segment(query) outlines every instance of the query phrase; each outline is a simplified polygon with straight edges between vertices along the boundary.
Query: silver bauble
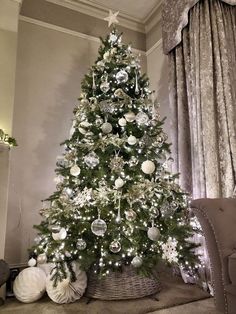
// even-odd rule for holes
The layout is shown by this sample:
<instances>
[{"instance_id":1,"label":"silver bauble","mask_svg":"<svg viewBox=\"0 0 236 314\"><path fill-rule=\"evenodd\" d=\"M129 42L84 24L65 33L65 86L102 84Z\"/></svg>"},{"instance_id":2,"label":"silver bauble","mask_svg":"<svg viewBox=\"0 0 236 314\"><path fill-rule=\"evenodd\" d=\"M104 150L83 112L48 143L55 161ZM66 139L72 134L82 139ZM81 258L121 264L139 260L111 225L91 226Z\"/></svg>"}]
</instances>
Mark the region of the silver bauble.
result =
<instances>
[{"instance_id":1,"label":"silver bauble","mask_svg":"<svg viewBox=\"0 0 236 314\"><path fill-rule=\"evenodd\" d=\"M100 85L100 89L103 93L107 93L109 91L110 87L110 86L109 82L105 81L106 82L102 82Z\"/></svg>"},{"instance_id":2,"label":"silver bauble","mask_svg":"<svg viewBox=\"0 0 236 314\"><path fill-rule=\"evenodd\" d=\"M82 105L88 105L89 104L89 100L85 98L82 98L80 101Z\"/></svg>"},{"instance_id":3,"label":"silver bauble","mask_svg":"<svg viewBox=\"0 0 236 314\"><path fill-rule=\"evenodd\" d=\"M136 268L137 268L141 266L143 262L141 257L137 256L136 256L132 259L131 264Z\"/></svg>"},{"instance_id":4,"label":"silver bauble","mask_svg":"<svg viewBox=\"0 0 236 314\"><path fill-rule=\"evenodd\" d=\"M101 129L104 134L108 134L108 133L112 132L112 125L110 123L106 122L102 124Z\"/></svg>"},{"instance_id":5,"label":"silver bauble","mask_svg":"<svg viewBox=\"0 0 236 314\"><path fill-rule=\"evenodd\" d=\"M99 218L97 219L96 220L92 222L91 226L91 230L95 235L99 236L103 236L105 233L107 229L107 226L105 221Z\"/></svg>"},{"instance_id":6,"label":"silver bauble","mask_svg":"<svg viewBox=\"0 0 236 314\"><path fill-rule=\"evenodd\" d=\"M116 80L117 80L119 84L126 83L128 80L128 75L126 71L124 70L120 70L116 75Z\"/></svg>"},{"instance_id":7,"label":"silver bauble","mask_svg":"<svg viewBox=\"0 0 236 314\"><path fill-rule=\"evenodd\" d=\"M136 116L136 121L138 125L144 125L148 123L149 119L148 115L147 114L143 112L139 112Z\"/></svg>"},{"instance_id":8,"label":"silver bauble","mask_svg":"<svg viewBox=\"0 0 236 314\"><path fill-rule=\"evenodd\" d=\"M143 162L141 166L142 171L146 174L152 174L155 170L155 166L154 162L150 161L151 160L147 160Z\"/></svg>"},{"instance_id":9,"label":"silver bauble","mask_svg":"<svg viewBox=\"0 0 236 314\"><path fill-rule=\"evenodd\" d=\"M99 158L95 152L92 152L88 154L84 157L84 161L87 166L92 169L96 167L99 163Z\"/></svg>"},{"instance_id":10,"label":"silver bauble","mask_svg":"<svg viewBox=\"0 0 236 314\"><path fill-rule=\"evenodd\" d=\"M122 118L121 118L118 120L118 124L122 127L126 126L127 122L126 119Z\"/></svg>"},{"instance_id":11,"label":"silver bauble","mask_svg":"<svg viewBox=\"0 0 236 314\"><path fill-rule=\"evenodd\" d=\"M131 209L125 212L125 216L128 221L130 221L130 222L135 220L137 216L136 212Z\"/></svg>"},{"instance_id":12,"label":"silver bauble","mask_svg":"<svg viewBox=\"0 0 236 314\"><path fill-rule=\"evenodd\" d=\"M45 253L41 253L43 254L39 254L37 257L37 263L42 264L48 263L47 262L47 257Z\"/></svg>"},{"instance_id":13,"label":"silver bauble","mask_svg":"<svg viewBox=\"0 0 236 314\"><path fill-rule=\"evenodd\" d=\"M153 241L157 241L158 240L160 236L160 232L158 228L154 227L150 227L152 228L149 228L147 234L149 239Z\"/></svg>"},{"instance_id":14,"label":"silver bauble","mask_svg":"<svg viewBox=\"0 0 236 314\"><path fill-rule=\"evenodd\" d=\"M126 113L124 116L126 120L126 121L131 122L133 122L134 121L136 117L135 113L130 111L131 112Z\"/></svg>"},{"instance_id":15,"label":"silver bauble","mask_svg":"<svg viewBox=\"0 0 236 314\"><path fill-rule=\"evenodd\" d=\"M121 245L119 241L116 240L112 242L111 243L109 246L110 251L114 253L116 253L120 252L121 248Z\"/></svg>"},{"instance_id":16,"label":"silver bauble","mask_svg":"<svg viewBox=\"0 0 236 314\"><path fill-rule=\"evenodd\" d=\"M130 135L127 140L128 144L131 145L135 145L137 141L137 138L135 136L131 135Z\"/></svg>"},{"instance_id":17,"label":"silver bauble","mask_svg":"<svg viewBox=\"0 0 236 314\"><path fill-rule=\"evenodd\" d=\"M79 167L76 165L75 165L71 167L70 170L70 174L73 176L78 176L79 175L81 171Z\"/></svg>"},{"instance_id":18,"label":"silver bauble","mask_svg":"<svg viewBox=\"0 0 236 314\"><path fill-rule=\"evenodd\" d=\"M81 238L79 239L78 240L76 244L77 249L80 250L84 250L85 249L87 245L85 241Z\"/></svg>"},{"instance_id":19,"label":"silver bauble","mask_svg":"<svg viewBox=\"0 0 236 314\"><path fill-rule=\"evenodd\" d=\"M123 186L125 183L123 179L119 177L119 179L118 177L115 181L115 186L117 189L123 187Z\"/></svg>"}]
</instances>

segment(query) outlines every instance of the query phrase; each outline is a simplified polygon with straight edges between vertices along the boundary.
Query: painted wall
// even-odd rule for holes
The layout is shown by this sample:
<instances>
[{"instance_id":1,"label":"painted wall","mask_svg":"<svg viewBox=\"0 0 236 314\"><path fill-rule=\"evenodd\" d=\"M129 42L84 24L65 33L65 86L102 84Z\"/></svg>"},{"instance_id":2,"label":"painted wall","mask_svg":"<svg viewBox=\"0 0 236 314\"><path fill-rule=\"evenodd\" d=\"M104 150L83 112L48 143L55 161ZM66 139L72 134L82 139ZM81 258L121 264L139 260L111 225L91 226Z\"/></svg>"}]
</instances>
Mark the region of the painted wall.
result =
<instances>
[{"instance_id":1,"label":"painted wall","mask_svg":"<svg viewBox=\"0 0 236 314\"><path fill-rule=\"evenodd\" d=\"M12 151L9 198L6 250L6 260L11 264L18 264L27 262L27 249L33 242L36 232L32 229L33 224L39 223L41 217L38 213L41 204L40 200L47 198L55 189L55 185L53 181L56 157L63 151L58 144L68 137L74 107L80 94L80 82L89 67L96 60L99 43L21 21L19 25L18 52L17 58L15 103L13 119L13 134L17 139L20 146ZM143 70L146 71L146 57L142 56Z\"/></svg>"},{"instance_id":2,"label":"painted wall","mask_svg":"<svg viewBox=\"0 0 236 314\"><path fill-rule=\"evenodd\" d=\"M163 53L161 40L159 43L147 56L147 71L149 76L152 89L156 91L156 96L158 101L160 105L160 114L162 118L167 117L164 127L165 131L168 135L170 142L170 129L171 125L170 120L169 95L168 88L168 58Z\"/></svg>"}]
</instances>

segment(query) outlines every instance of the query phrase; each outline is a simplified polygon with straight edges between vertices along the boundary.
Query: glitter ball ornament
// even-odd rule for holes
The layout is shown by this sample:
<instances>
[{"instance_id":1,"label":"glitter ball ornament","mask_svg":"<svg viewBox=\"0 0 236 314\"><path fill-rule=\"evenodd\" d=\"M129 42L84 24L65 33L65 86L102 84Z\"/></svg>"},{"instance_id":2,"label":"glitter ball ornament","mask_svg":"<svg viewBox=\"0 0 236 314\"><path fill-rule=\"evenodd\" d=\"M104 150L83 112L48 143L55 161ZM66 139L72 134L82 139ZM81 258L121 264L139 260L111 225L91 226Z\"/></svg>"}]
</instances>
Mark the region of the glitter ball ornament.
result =
<instances>
[{"instance_id":1,"label":"glitter ball ornament","mask_svg":"<svg viewBox=\"0 0 236 314\"><path fill-rule=\"evenodd\" d=\"M122 127L126 126L127 122L126 119L122 118L121 118L118 120L118 124Z\"/></svg>"},{"instance_id":2,"label":"glitter ball ornament","mask_svg":"<svg viewBox=\"0 0 236 314\"><path fill-rule=\"evenodd\" d=\"M90 153L84 157L84 161L88 167L92 169L96 167L99 163L99 158L95 152L92 152Z\"/></svg>"},{"instance_id":3,"label":"glitter ball ornament","mask_svg":"<svg viewBox=\"0 0 236 314\"><path fill-rule=\"evenodd\" d=\"M101 129L104 134L108 134L108 133L112 132L112 125L110 123L106 122L102 124Z\"/></svg>"},{"instance_id":4,"label":"glitter ball ornament","mask_svg":"<svg viewBox=\"0 0 236 314\"><path fill-rule=\"evenodd\" d=\"M124 70L120 70L116 75L116 80L117 80L119 84L126 83L128 80L128 75L126 71Z\"/></svg>"},{"instance_id":5,"label":"glitter ball ornament","mask_svg":"<svg viewBox=\"0 0 236 314\"><path fill-rule=\"evenodd\" d=\"M105 233L107 229L107 226L105 221L99 218L97 219L96 220L92 222L91 226L91 230L95 235L99 236L103 236Z\"/></svg>"},{"instance_id":6,"label":"glitter ball ornament","mask_svg":"<svg viewBox=\"0 0 236 314\"><path fill-rule=\"evenodd\" d=\"M74 166L70 168L70 174L73 176L78 176L79 175L81 171L79 167L76 165L74 165Z\"/></svg>"},{"instance_id":7,"label":"glitter ball ornament","mask_svg":"<svg viewBox=\"0 0 236 314\"><path fill-rule=\"evenodd\" d=\"M160 236L160 232L158 228L154 227L150 227L152 228L149 228L147 234L149 239L153 241L157 241L158 240Z\"/></svg>"},{"instance_id":8,"label":"glitter ball ornament","mask_svg":"<svg viewBox=\"0 0 236 314\"><path fill-rule=\"evenodd\" d=\"M147 114L143 112L139 112L136 116L136 121L138 125L144 125L148 123L149 119L148 115Z\"/></svg>"},{"instance_id":9,"label":"glitter ball ornament","mask_svg":"<svg viewBox=\"0 0 236 314\"><path fill-rule=\"evenodd\" d=\"M109 246L110 251L114 253L116 253L120 252L121 248L121 245L119 241L116 240L112 242L111 243Z\"/></svg>"},{"instance_id":10,"label":"glitter ball ornament","mask_svg":"<svg viewBox=\"0 0 236 314\"><path fill-rule=\"evenodd\" d=\"M123 186L125 183L123 179L119 177L119 178L115 180L115 186L117 189L123 187Z\"/></svg>"},{"instance_id":11,"label":"glitter ball ornament","mask_svg":"<svg viewBox=\"0 0 236 314\"><path fill-rule=\"evenodd\" d=\"M100 89L103 93L107 93L109 91L110 87L110 86L109 82L105 81L106 82L102 82L100 85Z\"/></svg>"},{"instance_id":12,"label":"glitter ball ornament","mask_svg":"<svg viewBox=\"0 0 236 314\"><path fill-rule=\"evenodd\" d=\"M152 174L155 170L155 166L154 162L150 161L151 160L147 160L143 162L141 166L142 171L146 174Z\"/></svg>"},{"instance_id":13,"label":"glitter ball ornament","mask_svg":"<svg viewBox=\"0 0 236 314\"><path fill-rule=\"evenodd\" d=\"M85 241L81 238L80 240L79 238L76 244L77 249L80 250L84 250L85 249L87 245Z\"/></svg>"},{"instance_id":14,"label":"glitter ball ornament","mask_svg":"<svg viewBox=\"0 0 236 314\"><path fill-rule=\"evenodd\" d=\"M112 105L111 107L111 102L107 100L104 100L100 102L99 105L101 111L105 113L112 113L114 109Z\"/></svg>"},{"instance_id":15,"label":"glitter ball ornament","mask_svg":"<svg viewBox=\"0 0 236 314\"><path fill-rule=\"evenodd\" d=\"M132 111L129 112L124 115L127 122L133 122L134 121L136 117L134 113L135 112L130 112Z\"/></svg>"},{"instance_id":16,"label":"glitter ball ornament","mask_svg":"<svg viewBox=\"0 0 236 314\"><path fill-rule=\"evenodd\" d=\"M52 236L55 241L62 240L64 240L67 236L67 232L65 228L61 228L59 232L55 233L56 232L52 232Z\"/></svg>"},{"instance_id":17,"label":"glitter ball ornament","mask_svg":"<svg viewBox=\"0 0 236 314\"><path fill-rule=\"evenodd\" d=\"M34 267L36 265L37 261L33 258L31 258L30 260L29 258L28 265L30 267Z\"/></svg>"},{"instance_id":18,"label":"glitter ball ornament","mask_svg":"<svg viewBox=\"0 0 236 314\"><path fill-rule=\"evenodd\" d=\"M137 141L137 138L135 136L131 135L130 135L127 140L128 144L131 145L135 145Z\"/></svg>"},{"instance_id":19,"label":"glitter ball ornament","mask_svg":"<svg viewBox=\"0 0 236 314\"><path fill-rule=\"evenodd\" d=\"M43 254L39 254L37 257L37 263L42 264L48 263L47 262L47 257L45 253L41 253Z\"/></svg>"},{"instance_id":20,"label":"glitter ball ornament","mask_svg":"<svg viewBox=\"0 0 236 314\"><path fill-rule=\"evenodd\" d=\"M137 216L136 212L131 209L130 210L125 212L125 216L128 221L130 221L130 222L135 220Z\"/></svg>"},{"instance_id":21,"label":"glitter ball ornament","mask_svg":"<svg viewBox=\"0 0 236 314\"><path fill-rule=\"evenodd\" d=\"M137 268L141 266L143 262L141 257L137 256L136 256L132 259L131 264L136 268Z\"/></svg>"}]
</instances>

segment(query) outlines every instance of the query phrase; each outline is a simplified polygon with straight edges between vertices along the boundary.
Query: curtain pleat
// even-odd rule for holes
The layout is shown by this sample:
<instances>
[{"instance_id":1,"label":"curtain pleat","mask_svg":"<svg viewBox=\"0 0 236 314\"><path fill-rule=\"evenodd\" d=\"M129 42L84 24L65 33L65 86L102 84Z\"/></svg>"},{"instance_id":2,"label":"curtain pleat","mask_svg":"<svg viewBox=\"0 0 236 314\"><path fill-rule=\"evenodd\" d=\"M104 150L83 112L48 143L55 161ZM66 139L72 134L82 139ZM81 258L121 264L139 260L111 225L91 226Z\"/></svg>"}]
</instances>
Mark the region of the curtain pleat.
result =
<instances>
[{"instance_id":1,"label":"curtain pleat","mask_svg":"<svg viewBox=\"0 0 236 314\"><path fill-rule=\"evenodd\" d=\"M182 42L169 53L170 75L170 100L172 120L173 141L173 156L175 160L175 170L180 173L180 184L196 198L201 197L231 197L235 188L236 160L236 7L228 5L218 0L201 0L189 11L189 23L182 33Z\"/></svg>"}]
</instances>

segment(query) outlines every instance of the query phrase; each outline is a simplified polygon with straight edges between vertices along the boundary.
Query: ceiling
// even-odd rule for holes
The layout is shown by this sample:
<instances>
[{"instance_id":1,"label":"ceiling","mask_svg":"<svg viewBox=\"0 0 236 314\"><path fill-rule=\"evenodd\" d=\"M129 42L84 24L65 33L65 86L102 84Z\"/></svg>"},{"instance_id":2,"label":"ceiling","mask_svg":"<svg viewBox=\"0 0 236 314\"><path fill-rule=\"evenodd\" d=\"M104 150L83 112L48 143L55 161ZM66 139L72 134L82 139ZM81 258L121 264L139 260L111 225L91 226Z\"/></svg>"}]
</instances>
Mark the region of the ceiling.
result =
<instances>
[{"instance_id":1,"label":"ceiling","mask_svg":"<svg viewBox=\"0 0 236 314\"><path fill-rule=\"evenodd\" d=\"M161 0L118 0L120 1L114 0L72 0L75 2L80 2L98 7L102 7L104 9L110 9L114 11L120 11L120 14L127 16L139 22L144 22L148 19L151 14L155 10L160 6L161 2Z\"/></svg>"},{"instance_id":2,"label":"ceiling","mask_svg":"<svg viewBox=\"0 0 236 314\"><path fill-rule=\"evenodd\" d=\"M108 16L108 10L116 11L120 11L118 18L120 25L143 33L146 33L160 21L161 17L161 5L163 0L98 0L45 0L48 2L54 3L80 12L86 14L93 16L100 19L104 19L104 17Z\"/></svg>"}]
</instances>

